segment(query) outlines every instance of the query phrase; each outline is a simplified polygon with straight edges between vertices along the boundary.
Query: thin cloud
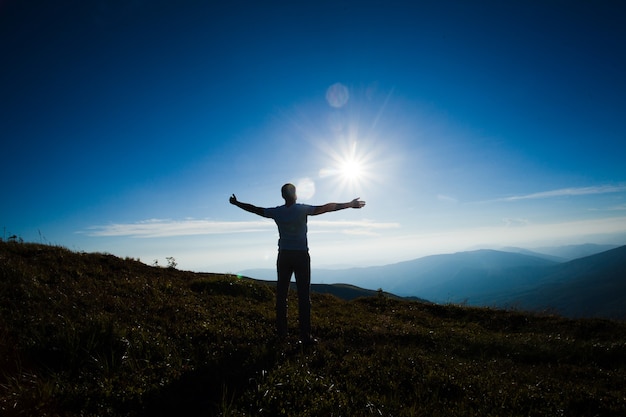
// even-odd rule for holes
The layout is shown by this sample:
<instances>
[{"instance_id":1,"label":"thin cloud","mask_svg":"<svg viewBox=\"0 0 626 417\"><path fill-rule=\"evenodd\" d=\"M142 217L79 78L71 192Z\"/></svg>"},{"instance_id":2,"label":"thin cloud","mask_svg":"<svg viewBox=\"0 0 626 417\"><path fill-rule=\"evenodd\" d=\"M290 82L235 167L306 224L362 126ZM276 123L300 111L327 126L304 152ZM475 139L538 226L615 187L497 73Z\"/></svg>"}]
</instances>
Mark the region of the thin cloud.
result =
<instances>
[{"instance_id":1,"label":"thin cloud","mask_svg":"<svg viewBox=\"0 0 626 417\"><path fill-rule=\"evenodd\" d=\"M119 237L124 236L138 238L151 238L181 236L204 235L234 233L267 231L273 226L273 222L266 220L239 222L222 222L206 220L188 219L182 220L151 219L133 223L118 223L106 225L93 226L84 231L86 235L94 237Z\"/></svg>"},{"instance_id":2,"label":"thin cloud","mask_svg":"<svg viewBox=\"0 0 626 417\"><path fill-rule=\"evenodd\" d=\"M274 231L276 226L272 220L263 220L232 222L225 222L196 219L173 220L167 219L150 219L132 223L117 223L92 226L83 231L79 232L92 237L121 237L144 238L161 238L166 237L223 234L265 232ZM394 228L399 228L399 223L379 223L368 220L356 221L318 221L312 220L311 222L319 232L330 231L359 234L373 233L379 230Z\"/></svg>"},{"instance_id":3,"label":"thin cloud","mask_svg":"<svg viewBox=\"0 0 626 417\"><path fill-rule=\"evenodd\" d=\"M312 219L308 223L316 226L329 227L327 228L345 227L357 227L382 230L380 229L392 229L401 227L399 223L391 222L375 222L371 220L347 221L341 220L337 221L317 220Z\"/></svg>"},{"instance_id":4,"label":"thin cloud","mask_svg":"<svg viewBox=\"0 0 626 417\"><path fill-rule=\"evenodd\" d=\"M309 222L313 227L309 229L309 233L339 233L351 235L378 236L382 230L396 229L400 227L400 223L390 222L375 222L370 220L348 221L337 221L312 220Z\"/></svg>"},{"instance_id":5,"label":"thin cloud","mask_svg":"<svg viewBox=\"0 0 626 417\"><path fill-rule=\"evenodd\" d=\"M626 211L626 204L622 204L620 205L612 206L604 208L595 208L589 210L591 211Z\"/></svg>"},{"instance_id":6,"label":"thin cloud","mask_svg":"<svg viewBox=\"0 0 626 417\"><path fill-rule=\"evenodd\" d=\"M449 203L457 203L458 201L457 199L446 195L440 194L438 194L437 197L438 200L441 201Z\"/></svg>"},{"instance_id":7,"label":"thin cloud","mask_svg":"<svg viewBox=\"0 0 626 417\"><path fill-rule=\"evenodd\" d=\"M514 201L534 199L542 199L566 196L576 196L591 195L613 193L617 193L626 191L626 185L605 185L602 186L570 188L566 188L523 195L513 196L498 199L494 201Z\"/></svg>"},{"instance_id":8,"label":"thin cloud","mask_svg":"<svg viewBox=\"0 0 626 417\"><path fill-rule=\"evenodd\" d=\"M503 221L506 227L522 227L530 225L530 221L528 219L522 218L504 218Z\"/></svg>"}]
</instances>

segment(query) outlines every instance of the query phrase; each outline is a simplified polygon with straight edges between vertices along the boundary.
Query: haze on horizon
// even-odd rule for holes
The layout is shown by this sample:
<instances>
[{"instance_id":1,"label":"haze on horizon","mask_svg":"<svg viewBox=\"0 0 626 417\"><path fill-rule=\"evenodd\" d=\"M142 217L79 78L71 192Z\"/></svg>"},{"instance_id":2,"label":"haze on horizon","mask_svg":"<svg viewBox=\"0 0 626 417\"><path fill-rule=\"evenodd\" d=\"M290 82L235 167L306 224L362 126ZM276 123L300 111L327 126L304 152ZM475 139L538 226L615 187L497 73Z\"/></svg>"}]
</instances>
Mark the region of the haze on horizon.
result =
<instances>
[{"instance_id":1,"label":"haze on horizon","mask_svg":"<svg viewBox=\"0 0 626 417\"><path fill-rule=\"evenodd\" d=\"M382 265L439 253L509 246L530 248L581 243L626 244L626 15L616 2L466 2L445 0L436 2L372 1L225 3L186 1L85 2L70 0L57 2L8 0L0 4L0 52L5 63L0 69L3 200L0 211L3 239L15 234L27 241L59 244L75 250L107 253L165 264L165 257L175 257L179 269L220 272L275 266L277 233L274 223L232 208L227 199L234 192L240 200L267 207L281 205L280 188L286 182L297 184L300 203L319 204L362 198L368 205L362 210L346 210L309 220L309 237L313 267Z\"/></svg>"}]
</instances>

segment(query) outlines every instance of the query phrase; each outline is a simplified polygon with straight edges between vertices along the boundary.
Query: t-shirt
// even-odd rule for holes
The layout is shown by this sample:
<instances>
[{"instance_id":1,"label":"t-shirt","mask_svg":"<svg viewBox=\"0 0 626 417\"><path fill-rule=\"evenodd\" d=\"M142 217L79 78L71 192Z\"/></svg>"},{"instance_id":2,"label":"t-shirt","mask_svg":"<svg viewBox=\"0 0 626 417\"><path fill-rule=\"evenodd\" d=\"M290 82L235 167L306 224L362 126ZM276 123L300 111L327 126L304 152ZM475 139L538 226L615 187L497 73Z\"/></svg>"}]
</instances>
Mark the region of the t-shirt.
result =
<instances>
[{"instance_id":1,"label":"t-shirt","mask_svg":"<svg viewBox=\"0 0 626 417\"><path fill-rule=\"evenodd\" d=\"M308 250L307 233L307 216L314 212L315 206L297 203L290 206L282 206L271 208L266 208L264 212L265 217L272 218L278 226L279 236L278 247L282 250Z\"/></svg>"}]
</instances>

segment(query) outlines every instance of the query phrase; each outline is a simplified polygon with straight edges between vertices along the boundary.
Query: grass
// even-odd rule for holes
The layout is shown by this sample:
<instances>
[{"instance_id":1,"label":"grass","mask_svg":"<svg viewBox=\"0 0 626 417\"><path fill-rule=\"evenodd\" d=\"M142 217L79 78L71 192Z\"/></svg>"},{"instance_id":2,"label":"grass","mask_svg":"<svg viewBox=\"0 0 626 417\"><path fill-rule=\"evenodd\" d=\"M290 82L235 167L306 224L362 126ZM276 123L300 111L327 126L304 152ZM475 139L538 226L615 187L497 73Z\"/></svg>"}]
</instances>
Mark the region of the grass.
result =
<instances>
[{"instance_id":1,"label":"grass","mask_svg":"<svg viewBox=\"0 0 626 417\"><path fill-rule=\"evenodd\" d=\"M274 338L274 288L232 275L194 273L144 265L138 261L101 254L75 253L61 247L0 241L0 414L6 416L152 416L156 415L225 416L614 416L626 413L626 323L596 319L569 320L555 316L452 305L441 305L395 300L382 296L343 301L329 295L313 295L313 329L321 343L311 349L297 345L297 299L290 294L290 340L281 343Z\"/></svg>"}]
</instances>

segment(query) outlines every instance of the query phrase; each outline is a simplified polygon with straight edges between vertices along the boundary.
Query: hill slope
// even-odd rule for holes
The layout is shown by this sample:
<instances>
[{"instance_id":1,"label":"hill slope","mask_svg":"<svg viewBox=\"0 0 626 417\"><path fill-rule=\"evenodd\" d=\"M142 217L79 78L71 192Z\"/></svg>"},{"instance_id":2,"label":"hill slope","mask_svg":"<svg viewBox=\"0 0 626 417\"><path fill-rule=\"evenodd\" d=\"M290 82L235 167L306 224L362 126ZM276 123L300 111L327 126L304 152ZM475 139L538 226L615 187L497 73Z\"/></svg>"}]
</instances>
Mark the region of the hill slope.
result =
<instances>
[{"instance_id":1,"label":"hill slope","mask_svg":"<svg viewBox=\"0 0 626 417\"><path fill-rule=\"evenodd\" d=\"M626 306L623 302L626 297L626 245L608 251L567 262L557 262L541 257L528 254L486 250L429 256L410 261L383 266L342 270L316 270L315 276L323 281L357 283L369 288L380 288L401 296L414 296L440 303L460 303L478 306L496 306L520 308L534 310L553 310L569 317L600 317L626 319ZM250 270L250 276L264 275L262 270ZM600 248L596 245L586 250Z\"/></svg>"},{"instance_id":2,"label":"hill slope","mask_svg":"<svg viewBox=\"0 0 626 417\"><path fill-rule=\"evenodd\" d=\"M594 244L586 243L588 244L571 245L535 248L535 250L543 254L549 255L561 258L568 261L590 256L617 248L620 245L606 244Z\"/></svg>"},{"instance_id":3,"label":"hill slope","mask_svg":"<svg viewBox=\"0 0 626 417\"><path fill-rule=\"evenodd\" d=\"M532 288L494 296L493 299L500 299L499 305L509 304L528 309L545 309L550 308L559 313L571 317L601 317L626 319L626 306L624 302L626 298L626 245L602 253L574 260L537 274L542 277L540 282Z\"/></svg>"},{"instance_id":4,"label":"hill slope","mask_svg":"<svg viewBox=\"0 0 626 417\"><path fill-rule=\"evenodd\" d=\"M4 416L171 416L243 415L262 416L358 415L501 416L552 415L603 416L624 415L626 383L626 324L607 320L574 320L481 308L436 305L395 300L382 296L346 301L327 295L313 295L313 328L321 343L310 349L302 348L292 336L284 342L273 338L274 294L270 286L228 275L200 274L154 267L108 255L74 253L58 247L0 242L0 413ZM297 334L296 299L290 294L290 331Z\"/></svg>"},{"instance_id":5,"label":"hill slope","mask_svg":"<svg viewBox=\"0 0 626 417\"><path fill-rule=\"evenodd\" d=\"M400 297L388 292L382 292L379 290L371 290L348 284L311 284L311 293L326 294L334 296L343 300L350 301L358 298L367 297L383 296L394 299L404 299L404 297ZM239 277L255 281L261 284L268 285L275 288L276 281L262 280L241 275L238 275ZM430 301L415 297L408 298L413 301L418 301L426 303ZM297 287L292 277L290 288L295 291Z\"/></svg>"}]
</instances>

